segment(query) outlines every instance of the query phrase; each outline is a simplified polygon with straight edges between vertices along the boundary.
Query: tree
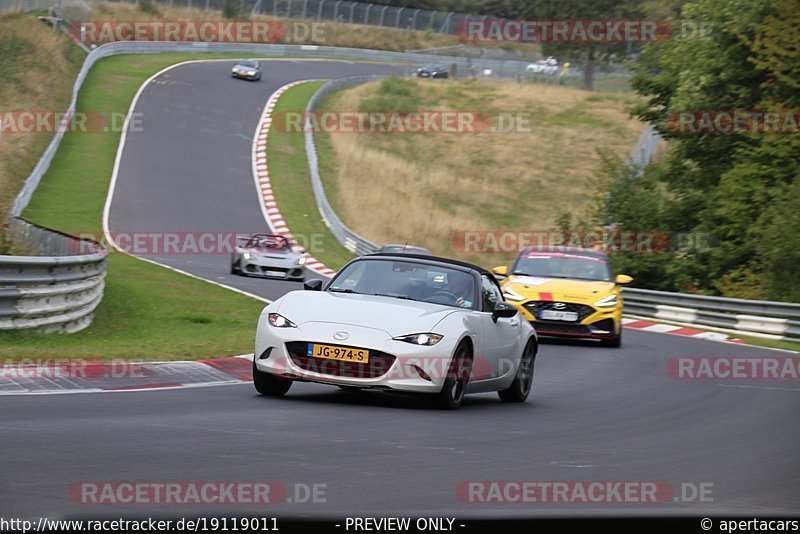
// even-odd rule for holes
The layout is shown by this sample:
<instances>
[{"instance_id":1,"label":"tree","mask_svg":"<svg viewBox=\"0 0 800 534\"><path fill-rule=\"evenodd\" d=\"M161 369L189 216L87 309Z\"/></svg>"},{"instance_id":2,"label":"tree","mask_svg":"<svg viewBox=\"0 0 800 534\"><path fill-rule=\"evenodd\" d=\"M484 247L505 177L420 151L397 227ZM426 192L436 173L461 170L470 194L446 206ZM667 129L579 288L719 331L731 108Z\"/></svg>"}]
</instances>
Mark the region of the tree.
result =
<instances>
[{"instance_id":1,"label":"tree","mask_svg":"<svg viewBox=\"0 0 800 534\"><path fill-rule=\"evenodd\" d=\"M681 21L699 21L712 30L711 34L686 36L646 46L632 80L632 87L647 100L633 111L636 116L654 125L670 142L668 153L651 173L661 183L664 208L659 211L659 220L672 232L690 232L708 237L708 245L683 256L680 268L690 273L691 282L698 290L748 298L797 299L800 287L796 250L800 250L796 230L800 222L798 199L800 172L800 140L796 131L780 133L759 131L729 134L697 134L674 128L675 122L668 119L682 112L714 111L779 112L795 111L800 103L800 52L797 46L796 29L800 21L798 0L700 0L684 7ZM676 272L671 284L681 286Z\"/></svg>"}]
</instances>

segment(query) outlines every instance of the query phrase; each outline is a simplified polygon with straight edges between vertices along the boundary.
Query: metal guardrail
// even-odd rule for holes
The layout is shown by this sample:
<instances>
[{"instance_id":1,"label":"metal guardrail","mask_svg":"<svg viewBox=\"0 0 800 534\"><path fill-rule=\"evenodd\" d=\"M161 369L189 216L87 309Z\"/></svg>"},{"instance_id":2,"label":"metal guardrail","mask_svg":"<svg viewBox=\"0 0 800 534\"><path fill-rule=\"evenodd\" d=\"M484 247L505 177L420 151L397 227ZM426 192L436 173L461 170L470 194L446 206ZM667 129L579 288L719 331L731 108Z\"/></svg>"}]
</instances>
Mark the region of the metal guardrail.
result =
<instances>
[{"instance_id":1,"label":"metal guardrail","mask_svg":"<svg viewBox=\"0 0 800 534\"><path fill-rule=\"evenodd\" d=\"M687 324L707 326L757 335L764 335L796 340L800 339L800 304L771 301L763 301L677 293L631 288L624 288L625 313L629 314Z\"/></svg>"},{"instance_id":2,"label":"metal guardrail","mask_svg":"<svg viewBox=\"0 0 800 534\"><path fill-rule=\"evenodd\" d=\"M786 338L800 338L800 304L727 298L666 292L631 288L624 288L623 292L626 313L663 320L734 330L740 332ZM305 143L314 194L318 209L331 232L339 242L354 253L365 254L377 249L377 245L349 229L335 213L326 197L319 171L317 154L309 121L313 111L322 99L333 91L380 79L380 75L341 78L327 83L313 95L306 108ZM661 138L649 124L631 151L628 161L641 170L649 163Z\"/></svg>"},{"instance_id":3,"label":"metal guardrail","mask_svg":"<svg viewBox=\"0 0 800 534\"><path fill-rule=\"evenodd\" d=\"M0 330L23 329L36 329L48 332L76 332L89 325L103 294L107 250L101 247L88 253L81 250L92 244L32 224L19 218L49 167L59 147L66 129L59 128L29 177L25 181L10 210L9 227L13 238L26 244L42 256L0 256ZM425 54L391 52L318 46L214 43L117 42L97 47L88 54L74 83L71 101L64 118L66 124L76 108L78 94L93 65L102 58L120 54L176 52L212 52L271 57L301 56L346 59L358 59L398 63L419 64L431 62L438 57ZM326 221L338 228L349 249L361 254L371 251L375 246L347 229L330 208ZM523 68L523 62L486 61L498 70ZM470 58L453 58L451 62L466 66L472 65ZM15 8L34 9L33 2L16 4ZM0 10L10 5L7 0L0 0ZM52 4L43 1L39 8Z\"/></svg>"},{"instance_id":4,"label":"metal guardrail","mask_svg":"<svg viewBox=\"0 0 800 534\"><path fill-rule=\"evenodd\" d=\"M9 233L12 238L25 243L42 256L0 256L0 330L36 329L45 332L58 332L71 333L81 330L90 324L94 313L103 296L107 249L94 241L82 240L43 228L19 218L9 220Z\"/></svg>"},{"instance_id":5,"label":"metal guardrail","mask_svg":"<svg viewBox=\"0 0 800 534\"><path fill-rule=\"evenodd\" d=\"M628 311L644 316L695 324L721 327L776 336L800 336L800 305L698 296L627 288L624 292ZM59 286L61 297L36 295L35 291L28 291L22 300L41 303L49 298L53 302L25 307L0 304L7 316L28 317L17 322L18 327L39 327L72 331L83 327L102 296L102 278L105 267L105 250L84 256L81 264L94 265L96 270L83 270L86 286L64 278L62 270L71 270L72 274L82 272L63 255L47 266L51 284ZM357 59L399 63L428 63L433 58L424 54L403 53L318 46L209 43L119 42L99 46L88 55L75 83L69 111L74 112L77 95L90 69L98 59L118 54L176 52L213 52L272 57L297 56ZM306 137L306 146L316 179L315 193L321 212L327 223L349 249L361 254L374 250L375 244L348 230L335 214L326 199L316 164L316 152L312 139ZM56 133L50 145L23 187L12 208L12 215L19 215L28 203L60 143L63 133ZM326 84L309 104L309 110L328 92L350 84L362 83L368 79L350 79ZM644 132L639 153L652 155L658 140L650 133ZM22 292L16 294L17 288L3 289L3 302L21 301ZM468 64L469 58L452 58L453 62ZM12 224L31 224L17 219L12 219ZM48 315L43 311L48 309L57 311ZM96 299L92 297L92 290L99 293ZM46 261L29 264L46 265ZM82 295L73 298L67 295ZM7 319L1 325L9 324Z\"/></svg>"},{"instance_id":6,"label":"metal guardrail","mask_svg":"<svg viewBox=\"0 0 800 534\"><path fill-rule=\"evenodd\" d=\"M317 207L326 225L337 240L346 248L352 252L361 255L367 254L377 249L378 245L361 236L347 227L336 214L326 197L323 184L319 172L318 159L311 126L309 122L315 108L324 97L334 91L380 79L382 75L365 75L342 78L328 82L321 87L312 97L309 101L306 110L306 121L304 129L305 146L314 194Z\"/></svg>"}]
</instances>

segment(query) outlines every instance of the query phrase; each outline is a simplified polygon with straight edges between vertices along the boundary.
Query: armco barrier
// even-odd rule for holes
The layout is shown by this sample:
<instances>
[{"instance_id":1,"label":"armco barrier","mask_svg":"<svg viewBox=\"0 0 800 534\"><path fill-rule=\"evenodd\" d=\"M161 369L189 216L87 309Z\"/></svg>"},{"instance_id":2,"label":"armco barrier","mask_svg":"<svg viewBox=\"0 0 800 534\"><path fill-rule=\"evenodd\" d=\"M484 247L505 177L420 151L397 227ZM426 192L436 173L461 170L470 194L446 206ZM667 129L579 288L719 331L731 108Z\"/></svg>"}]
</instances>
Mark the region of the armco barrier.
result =
<instances>
[{"instance_id":1,"label":"armco barrier","mask_svg":"<svg viewBox=\"0 0 800 534\"><path fill-rule=\"evenodd\" d=\"M102 248L94 253L74 256L24 257L0 257L4 287L0 291L0 328L42 328L46 330L76 331L86 326L102 295L106 251ZM800 305L792 304L709 297L626 288L624 292L627 311L632 314L659 319L732 329L764 335L792 338L800 337ZM441 60L440 56L318 46L249 44L204 43L119 42L99 46L88 55L76 80L68 113L74 113L78 93L90 69L101 58L121 54L138 53L185 52L227 53L267 57L301 56L338 59L356 59L398 63L421 64ZM16 218L27 205L59 146L63 133L58 131L31 175L26 181L11 210L10 226L32 232L33 225ZM315 190L321 212L333 231L337 220L341 226L335 232L346 240L342 243L356 253L362 254L373 249L374 244L347 230L327 203L317 169ZM46 285L50 288L37 292L34 287L22 292L20 277L12 278L23 271L36 272L48 278ZM498 68L519 69L515 62L499 62ZM310 161L315 155L312 139L306 138ZM452 58L453 63L466 66L470 64L468 58ZM635 152L652 154L652 147L641 146ZM66 241L52 237L52 246L62 246ZM651 140L641 145L656 145L652 133L645 133ZM321 89L332 90L340 86L328 84ZM364 81L348 80L339 83L360 83ZM45 284L41 276L39 281L30 283ZM50 231L39 229L43 235ZM319 92L314 103L322 96Z\"/></svg>"},{"instance_id":2,"label":"armco barrier","mask_svg":"<svg viewBox=\"0 0 800 534\"><path fill-rule=\"evenodd\" d=\"M13 203L8 221L9 232L14 239L34 250L42 256L0 256L0 330L36 329L46 332L76 332L89 325L103 294L107 250L98 244L73 238L32 224L19 218L47 170L60 145L65 129L59 128ZM442 56L316 46L217 43L129 42L115 42L98 47L88 54L74 84L71 101L64 118L65 125L75 111L78 94L90 70L99 59L119 54L177 52L231 53L246 56L277 57L297 56L380 61L411 64L431 63ZM485 61L499 72L515 72L524 68L523 62ZM348 242L349 248L359 253L368 252L353 233ZM463 67L472 67L470 58L452 58L451 62ZM75 254L75 250L95 246L91 253ZM32 9L32 2L16 4L22 9ZM7 1L1 7L11 8Z\"/></svg>"},{"instance_id":3,"label":"armco barrier","mask_svg":"<svg viewBox=\"0 0 800 534\"><path fill-rule=\"evenodd\" d=\"M312 129L309 122L315 108L326 95L337 90L383 78L379 75L363 75L343 78L331 81L323 85L311 98L306 109L306 123L304 127L305 145L315 200L319 211L324 221L336 239L346 248L352 252L361 255L371 253L379 246L356 233L347 227L336 214L330 204L325 194L323 184L320 176L316 148L314 144Z\"/></svg>"},{"instance_id":4,"label":"armco barrier","mask_svg":"<svg viewBox=\"0 0 800 534\"><path fill-rule=\"evenodd\" d=\"M753 335L800 340L800 304L769 301L750 300L667 292L630 288L624 288L623 293L626 314L682 323L720 328Z\"/></svg>"},{"instance_id":5,"label":"armco barrier","mask_svg":"<svg viewBox=\"0 0 800 534\"><path fill-rule=\"evenodd\" d=\"M0 330L13 330L34 329L46 332L76 332L88 326L103 295L107 250L98 243L78 239L40 227L18 218L12 218L9 223L9 234L14 240L26 244L41 256L0 256Z\"/></svg>"}]
</instances>

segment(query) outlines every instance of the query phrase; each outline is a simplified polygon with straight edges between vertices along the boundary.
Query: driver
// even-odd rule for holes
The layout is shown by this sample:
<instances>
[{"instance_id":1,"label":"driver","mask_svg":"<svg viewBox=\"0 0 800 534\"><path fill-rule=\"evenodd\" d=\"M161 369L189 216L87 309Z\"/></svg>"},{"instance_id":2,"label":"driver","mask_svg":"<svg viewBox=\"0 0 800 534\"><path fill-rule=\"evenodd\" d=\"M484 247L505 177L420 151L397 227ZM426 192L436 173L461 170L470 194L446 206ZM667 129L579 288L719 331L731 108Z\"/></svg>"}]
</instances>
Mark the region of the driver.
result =
<instances>
[{"instance_id":1,"label":"driver","mask_svg":"<svg viewBox=\"0 0 800 534\"><path fill-rule=\"evenodd\" d=\"M472 279L468 276L465 275L461 276L456 276L451 279L448 285L448 290L457 296L456 304L461 307L471 308L473 303L473 295L474 287Z\"/></svg>"}]
</instances>

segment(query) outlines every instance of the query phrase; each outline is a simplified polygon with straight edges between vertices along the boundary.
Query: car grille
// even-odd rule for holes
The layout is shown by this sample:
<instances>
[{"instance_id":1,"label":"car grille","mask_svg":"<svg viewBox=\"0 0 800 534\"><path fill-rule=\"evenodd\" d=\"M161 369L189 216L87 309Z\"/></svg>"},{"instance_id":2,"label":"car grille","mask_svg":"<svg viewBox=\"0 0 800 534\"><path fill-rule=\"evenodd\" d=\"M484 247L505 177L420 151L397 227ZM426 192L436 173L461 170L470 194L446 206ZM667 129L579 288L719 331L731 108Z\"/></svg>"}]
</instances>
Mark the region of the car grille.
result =
<instances>
[{"instance_id":1,"label":"car grille","mask_svg":"<svg viewBox=\"0 0 800 534\"><path fill-rule=\"evenodd\" d=\"M568 335L579 336L588 335L592 332L586 326L567 322L554 322L538 321L532 324L539 335L545 335L551 334L562 335Z\"/></svg>"},{"instance_id":2,"label":"car grille","mask_svg":"<svg viewBox=\"0 0 800 534\"><path fill-rule=\"evenodd\" d=\"M377 378L387 373L395 361L395 356L379 351L370 350L369 360L367 364L310 357L307 354L308 342L288 342L286 347L292 362L303 370L327 375L354 378Z\"/></svg>"},{"instance_id":3,"label":"car grille","mask_svg":"<svg viewBox=\"0 0 800 534\"><path fill-rule=\"evenodd\" d=\"M524 304L524 307L539 321L539 313L543 310L551 310L569 312L575 312L579 315L576 324L582 321L594 313L595 313L595 309L587 305L571 303L560 303L552 301L532 301ZM555 308L555 304L562 304L566 307ZM573 322L566 321L565 323L569 324Z\"/></svg>"}]
</instances>

